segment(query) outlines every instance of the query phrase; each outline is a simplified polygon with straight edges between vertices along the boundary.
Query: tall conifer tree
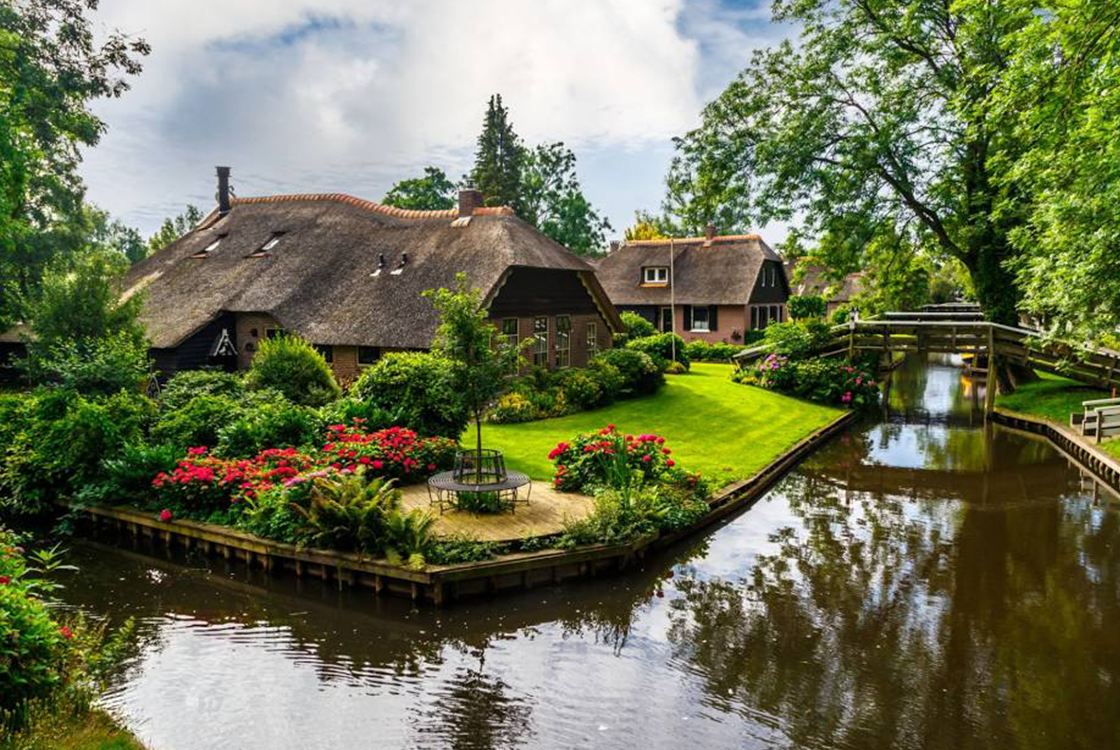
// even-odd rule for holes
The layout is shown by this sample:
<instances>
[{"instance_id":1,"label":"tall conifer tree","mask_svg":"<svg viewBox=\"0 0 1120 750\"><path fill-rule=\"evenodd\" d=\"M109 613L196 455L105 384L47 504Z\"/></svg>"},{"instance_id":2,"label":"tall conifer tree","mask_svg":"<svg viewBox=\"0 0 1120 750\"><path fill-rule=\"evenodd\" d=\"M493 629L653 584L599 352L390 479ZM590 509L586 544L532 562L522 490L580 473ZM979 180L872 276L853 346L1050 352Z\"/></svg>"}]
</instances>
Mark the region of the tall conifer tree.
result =
<instances>
[{"instance_id":1,"label":"tall conifer tree","mask_svg":"<svg viewBox=\"0 0 1120 750\"><path fill-rule=\"evenodd\" d=\"M508 110L503 106L501 96L497 94L490 98L482 132L479 137L474 166L469 177L476 189L480 190L485 197L486 206L509 206L520 214L522 210L521 187L523 166L525 159L525 149L508 119Z\"/></svg>"}]
</instances>

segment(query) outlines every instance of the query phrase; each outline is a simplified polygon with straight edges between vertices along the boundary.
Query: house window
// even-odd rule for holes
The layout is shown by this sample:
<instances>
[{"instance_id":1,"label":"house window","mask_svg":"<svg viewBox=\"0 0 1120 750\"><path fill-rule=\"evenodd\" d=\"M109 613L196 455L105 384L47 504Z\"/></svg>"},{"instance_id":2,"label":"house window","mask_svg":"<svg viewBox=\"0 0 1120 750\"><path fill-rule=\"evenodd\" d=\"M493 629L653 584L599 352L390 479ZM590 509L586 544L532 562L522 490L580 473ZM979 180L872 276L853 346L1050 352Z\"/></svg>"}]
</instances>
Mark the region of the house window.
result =
<instances>
[{"instance_id":1,"label":"house window","mask_svg":"<svg viewBox=\"0 0 1120 750\"><path fill-rule=\"evenodd\" d=\"M538 317L534 319L534 329L535 343L533 349L533 366L548 367L548 317Z\"/></svg>"},{"instance_id":2,"label":"house window","mask_svg":"<svg viewBox=\"0 0 1120 750\"><path fill-rule=\"evenodd\" d=\"M266 337L269 339L274 339L279 337L285 334L285 330L279 327L272 327L270 328L266 328Z\"/></svg>"},{"instance_id":3,"label":"house window","mask_svg":"<svg viewBox=\"0 0 1120 750\"><path fill-rule=\"evenodd\" d=\"M666 267L645 267L643 270L643 283L648 284L668 284L669 269Z\"/></svg>"},{"instance_id":4,"label":"house window","mask_svg":"<svg viewBox=\"0 0 1120 750\"><path fill-rule=\"evenodd\" d=\"M696 332L710 332L709 308L705 306L695 306L692 311L692 320L691 331Z\"/></svg>"},{"instance_id":5,"label":"house window","mask_svg":"<svg viewBox=\"0 0 1120 750\"><path fill-rule=\"evenodd\" d=\"M660 307L660 330L664 333L670 333L674 331L673 318L673 311L671 307Z\"/></svg>"},{"instance_id":6,"label":"house window","mask_svg":"<svg viewBox=\"0 0 1120 750\"><path fill-rule=\"evenodd\" d=\"M594 357L598 352L597 322L588 322L586 328L585 335L587 355L588 360Z\"/></svg>"},{"instance_id":7,"label":"house window","mask_svg":"<svg viewBox=\"0 0 1120 750\"><path fill-rule=\"evenodd\" d=\"M333 346L329 345L314 345L314 347L324 358L327 363L333 363Z\"/></svg>"},{"instance_id":8,"label":"house window","mask_svg":"<svg viewBox=\"0 0 1120 750\"><path fill-rule=\"evenodd\" d=\"M769 312L769 318L771 322L781 322L780 306L775 305L771 305Z\"/></svg>"},{"instance_id":9,"label":"house window","mask_svg":"<svg viewBox=\"0 0 1120 750\"><path fill-rule=\"evenodd\" d=\"M221 235L211 243L201 250L190 257L197 259L205 259L213 251L217 249L225 235Z\"/></svg>"},{"instance_id":10,"label":"house window","mask_svg":"<svg viewBox=\"0 0 1120 750\"><path fill-rule=\"evenodd\" d=\"M566 368L570 366L570 353L571 321L569 315L556 316L556 366L559 368Z\"/></svg>"},{"instance_id":11,"label":"house window","mask_svg":"<svg viewBox=\"0 0 1120 750\"><path fill-rule=\"evenodd\" d=\"M371 365L376 363L380 357L380 349L377 347L363 346L359 346L357 354L359 365Z\"/></svg>"},{"instance_id":12,"label":"house window","mask_svg":"<svg viewBox=\"0 0 1120 750\"><path fill-rule=\"evenodd\" d=\"M518 343L518 326L519 322L517 318L507 318L502 320L501 325L502 336L507 346L516 347Z\"/></svg>"},{"instance_id":13,"label":"house window","mask_svg":"<svg viewBox=\"0 0 1120 750\"><path fill-rule=\"evenodd\" d=\"M249 255L250 258L259 257L265 257L268 251L276 247L284 233L285 232L273 232L269 240L262 245L259 249Z\"/></svg>"}]
</instances>

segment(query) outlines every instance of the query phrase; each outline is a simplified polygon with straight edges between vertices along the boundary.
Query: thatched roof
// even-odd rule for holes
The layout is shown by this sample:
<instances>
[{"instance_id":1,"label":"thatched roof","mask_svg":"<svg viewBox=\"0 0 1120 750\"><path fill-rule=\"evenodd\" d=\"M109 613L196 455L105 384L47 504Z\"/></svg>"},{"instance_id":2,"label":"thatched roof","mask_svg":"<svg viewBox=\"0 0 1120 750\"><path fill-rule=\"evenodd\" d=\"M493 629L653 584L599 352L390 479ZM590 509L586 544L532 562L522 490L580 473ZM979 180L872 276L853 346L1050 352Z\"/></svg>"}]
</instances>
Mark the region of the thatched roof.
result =
<instances>
[{"instance_id":1,"label":"thatched roof","mask_svg":"<svg viewBox=\"0 0 1120 750\"><path fill-rule=\"evenodd\" d=\"M826 301L841 304L849 302L852 298L863 291L863 274L859 272L849 274L838 280L827 277L827 268L813 264L805 264L803 269L798 268L804 261L787 261L785 265L791 288L791 293L795 295L822 295L828 290L832 290ZM800 270L801 276L800 281L796 280L796 273Z\"/></svg>"},{"instance_id":2,"label":"thatched roof","mask_svg":"<svg viewBox=\"0 0 1120 750\"><path fill-rule=\"evenodd\" d=\"M672 240L675 288L673 296L677 304L748 304L764 260L781 261L780 257L757 235L732 235L709 238L685 238ZM643 286L642 281L642 267L670 265L670 240L630 241L608 255L596 265L598 277L612 302L618 305L670 305L670 289L666 286Z\"/></svg>"},{"instance_id":3,"label":"thatched roof","mask_svg":"<svg viewBox=\"0 0 1120 750\"><path fill-rule=\"evenodd\" d=\"M438 320L430 302L419 295L427 289L453 286L457 272L465 272L470 285L493 297L510 271L518 266L578 272L607 311L611 327L620 324L588 264L503 208L477 208L470 217L458 218L458 211L406 211L339 194L313 194L234 199L231 212L222 217L215 210L190 233L132 268L126 281L126 296L142 289L146 295L143 318L154 348L173 348L223 311L268 313L282 326L320 344L421 348L430 346ZM279 233L278 243L262 253L261 248ZM385 266L373 276L383 255Z\"/></svg>"}]
</instances>

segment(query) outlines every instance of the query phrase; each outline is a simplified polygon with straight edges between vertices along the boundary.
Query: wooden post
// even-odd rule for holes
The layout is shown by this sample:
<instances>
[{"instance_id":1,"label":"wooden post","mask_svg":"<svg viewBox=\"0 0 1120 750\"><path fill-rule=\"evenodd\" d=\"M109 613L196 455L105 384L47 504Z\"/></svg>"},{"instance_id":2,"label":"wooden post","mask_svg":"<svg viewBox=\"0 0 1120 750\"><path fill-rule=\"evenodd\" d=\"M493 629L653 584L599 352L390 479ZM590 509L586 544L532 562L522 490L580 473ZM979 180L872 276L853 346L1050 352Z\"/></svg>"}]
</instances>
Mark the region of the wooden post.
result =
<instances>
[{"instance_id":1,"label":"wooden post","mask_svg":"<svg viewBox=\"0 0 1120 750\"><path fill-rule=\"evenodd\" d=\"M989 323L988 332L988 355L986 384L985 413L990 413L994 410L997 383L996 374L996 359L994 327Z\"/></svg>"},{"instance_id":2,"label":"wooden post","mask_svg":"<svg viewBox=\"0 0 1120 750\"><path fill-rule=\"evenodd\" d=\"M849 346L848 359L850 363L854 360L855 342L855 319L849 319Z\"/></svg>"}]
</instances>

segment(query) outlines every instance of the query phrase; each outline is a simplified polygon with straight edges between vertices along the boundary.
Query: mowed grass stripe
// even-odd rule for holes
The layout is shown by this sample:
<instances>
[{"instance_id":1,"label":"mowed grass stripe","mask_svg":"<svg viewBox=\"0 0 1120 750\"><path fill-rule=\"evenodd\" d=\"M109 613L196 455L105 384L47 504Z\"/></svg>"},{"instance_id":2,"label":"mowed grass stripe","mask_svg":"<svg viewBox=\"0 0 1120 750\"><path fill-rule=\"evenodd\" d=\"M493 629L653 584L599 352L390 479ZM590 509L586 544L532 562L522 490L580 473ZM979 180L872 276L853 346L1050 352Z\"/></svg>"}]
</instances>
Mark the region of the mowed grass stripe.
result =
<instances>
[{"instance_id":1,"label":"mowed grass stripe","mask_svg":"<svg viewBox=\"0 0 1120 750\"><path fill-rule=\"evenodd\" d=\"M730 381L731 365L695 363L688 375L668 376L666 385L657 395L624 401L603 408L557 418L519 424L501 425L485 424L483 430L484 446L504 451L508 468L525 472L538 481L551 479L552 467L546 455L558 442L571 439L575 435L612 424L625 433L655 433L665 437L679 466L723 482L749 477L790 447L841 414L841 410L805 402L762 389L736 384ZM462 442L471 446L475 437L469 429Z\"/></svg>"}]
</instances>

